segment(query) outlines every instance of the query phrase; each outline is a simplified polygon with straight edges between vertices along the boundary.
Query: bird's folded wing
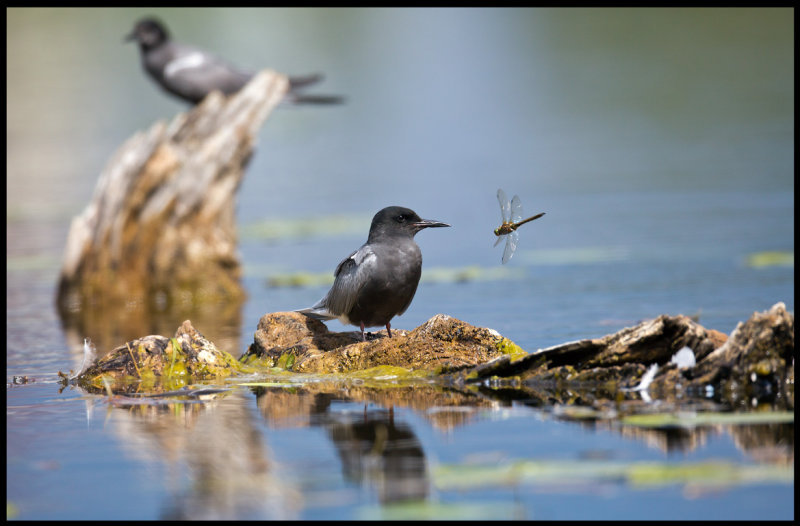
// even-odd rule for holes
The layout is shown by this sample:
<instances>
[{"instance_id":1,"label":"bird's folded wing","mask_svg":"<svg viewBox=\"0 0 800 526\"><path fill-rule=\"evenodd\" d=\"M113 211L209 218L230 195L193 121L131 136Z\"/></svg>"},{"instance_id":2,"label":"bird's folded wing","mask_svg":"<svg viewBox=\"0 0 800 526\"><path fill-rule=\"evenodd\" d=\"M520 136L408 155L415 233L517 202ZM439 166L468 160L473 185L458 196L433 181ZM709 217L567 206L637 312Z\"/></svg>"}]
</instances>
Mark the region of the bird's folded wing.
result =
<instances>
[{"instance_id":1,"label":"bird's folded wing","mask_svg":"<svg viewBox=\"0 0 800 526\"><path fill-rule=\"evenodd\" d=\"M341 262L337 267L335 273L335 280L324 301L329 312L341 315L349 313L355 304L360 290L369 279L370 275L377 265L377 258L375 254L369 247L365 245Z\"/></svg>"},{"instance_id":2,"label":"bird's folded wing","mask_svg":"<svg viewBox=\"0 0 800 526\"><path fill-rule=\"evenodd\" d=\"M192 94L199 98L216 88L226 94L232 93L243 87L252 76L249 72L240 71L218 58L205 52L187 47L165 66L163 75L165 80L176 91L183 93Z\"/></svg>"}]
</instances>

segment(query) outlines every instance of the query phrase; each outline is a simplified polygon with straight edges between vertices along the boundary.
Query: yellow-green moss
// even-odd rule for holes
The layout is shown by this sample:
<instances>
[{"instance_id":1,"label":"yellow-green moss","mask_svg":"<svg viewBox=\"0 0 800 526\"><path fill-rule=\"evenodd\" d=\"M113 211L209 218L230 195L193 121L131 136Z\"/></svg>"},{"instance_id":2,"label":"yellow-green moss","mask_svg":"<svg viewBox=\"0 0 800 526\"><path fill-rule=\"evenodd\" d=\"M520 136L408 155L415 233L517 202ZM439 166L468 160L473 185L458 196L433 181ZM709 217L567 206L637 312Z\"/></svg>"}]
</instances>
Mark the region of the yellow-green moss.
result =
<instances>
[{"instance_id":1,"label":"yellow-green moss","mask_svg":"<svg viewBox=\"0 0 800 526\"><path fill-rule=\"evenodd\" d=\"M504 337L496 344L496 349L503 354L510 355L512 360L516 360L529 355L527 352L510 340Z\"/></svg>"},{"instance_id":2,"label":"yellow-green moss","mask_svg":"<svg viewBox=\"0 0 800 526\"><path fill-rule=\"evenodd\" d=\"M291 370L291 369L295 362L296 358L295 354L289 353L284 353L277 359L276 367L287 370Z\"/></svg>"},{"instance_id":3,"label":"yellow-green moss","mask_svg":"<svg viewBox=\"0 0 800 526\"><path fill-rule=\"evenodd\" d=\"M771 361L765 359L760 361L753 365L752 369L757 375L762 376L767 376L773 374L773 365Z\"/></svg>"},{"instance_id":4,"label":"yellow-green moss","mask_svg":"<svg viewBox=\"0 0 800 526\"><path fill-rule=\"evenodd\" d=\"M276 367L275 359L267 356L257 356L254 354L246 354L240 359L240 363L244 366L256 371L260 369L268 369Z\"/></svg>"}]
</instances>

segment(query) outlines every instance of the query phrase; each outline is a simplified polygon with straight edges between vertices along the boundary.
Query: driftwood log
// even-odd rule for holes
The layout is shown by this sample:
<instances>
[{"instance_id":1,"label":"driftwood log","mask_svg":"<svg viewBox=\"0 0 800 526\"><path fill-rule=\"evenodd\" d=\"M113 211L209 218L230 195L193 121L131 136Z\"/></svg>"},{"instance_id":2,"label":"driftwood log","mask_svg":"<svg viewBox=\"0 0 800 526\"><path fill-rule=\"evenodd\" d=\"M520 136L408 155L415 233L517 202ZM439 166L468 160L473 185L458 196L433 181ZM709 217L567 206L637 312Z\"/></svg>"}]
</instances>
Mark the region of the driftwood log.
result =
<instances>
[{"instance_id":1,"label":"driftwood log","mask_svg":"<svg viewBox=\"0 0 800 526\"><path fill-rule=\"evenodd\" d=\"M228 98L214 92L190 111L178 115L169 123L160 120L148 130L132 137L114 154L99 179L92 200L83 213L72 220L59 279L57 303L62 314L77 311L86 306L111 307L128 304L157 302L162 305L180 301L196 302L241 298L245 295L240 283L241 268L236 254L235 193L242 179L261 125L283 98L288 88L287 77L269 70L260 72L243 90Z\"/></svg>"},{"instance_id":2,"label":"driftwood log","mask_svg":"<svg viewBox=\"0 0 800 526\"><path fill-rule=\"evenodd\" d=\"M794 409L794 317L781 301L765 312L755 312L747 321L739 323L730 336L703 327L686 316L663 315L601 338L576 341L537 351L518 359L506 356L486 363L446 374L447 381L454 386L479 385L494 389L514 391L512 397L533 398L550 401L593 403L603 398L612 400L621 392L644 392L662 400L709 398L734 408L756 401L773 403L780 408ZM672 361L680 350L689 350L693 356L692 364L680 365ZM565 392L581 399L560 399ZM640 384L650 373L646 387Z\"/></svg>"}]
</instances>

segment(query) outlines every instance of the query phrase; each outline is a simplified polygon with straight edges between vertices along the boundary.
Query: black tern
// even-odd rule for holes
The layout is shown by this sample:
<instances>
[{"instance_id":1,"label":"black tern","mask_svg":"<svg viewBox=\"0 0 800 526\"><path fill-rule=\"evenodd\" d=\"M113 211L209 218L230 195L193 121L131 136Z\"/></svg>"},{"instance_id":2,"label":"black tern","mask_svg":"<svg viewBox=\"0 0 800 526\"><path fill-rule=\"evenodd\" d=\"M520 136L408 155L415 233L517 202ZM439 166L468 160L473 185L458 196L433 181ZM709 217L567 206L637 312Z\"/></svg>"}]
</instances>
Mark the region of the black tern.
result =
<instances>
[{"instance_id":1,"label":"black tern","mask_svg":"<svg viewBox=\"0 0 800 526\"><path fill-rule=\"evenodd\" d=\"M213 90L219 90L226 96L238 91L254 76L254 72L242 70L207 52L198 48L173 41L165 25L155 18L150 17L139 20L125 40L138 42L144 69L164 90L192 104L197 104ZM285 99L291 103L328 104L337 104L343 102L343 98L338 96L299 94L297 90L320 81L323 77L320 73L299 77L289 77L289 91Z\"/></svg>"},{"instance_id":2,"label":"black tern","mask_svg":"<svg viewBox=\"0 0 800 526\"><path fill-rule=\"evenodd\" d=\"M427 227L449 227L450 225L439 221L422 219L412 210L397 205L382 209L374 216L370 228L367 242L338 264L334 272L335 280L327 294L312 307L296 311L319 320L339 319L342 323L359 326L361 330L361 340L365 341L364 327L385 326L391 338L390 320L395 316L403 314L409 306L415 294L421 275L422 258L420 249L414 240L415 234Z\"/></svg>"}]
</instances>

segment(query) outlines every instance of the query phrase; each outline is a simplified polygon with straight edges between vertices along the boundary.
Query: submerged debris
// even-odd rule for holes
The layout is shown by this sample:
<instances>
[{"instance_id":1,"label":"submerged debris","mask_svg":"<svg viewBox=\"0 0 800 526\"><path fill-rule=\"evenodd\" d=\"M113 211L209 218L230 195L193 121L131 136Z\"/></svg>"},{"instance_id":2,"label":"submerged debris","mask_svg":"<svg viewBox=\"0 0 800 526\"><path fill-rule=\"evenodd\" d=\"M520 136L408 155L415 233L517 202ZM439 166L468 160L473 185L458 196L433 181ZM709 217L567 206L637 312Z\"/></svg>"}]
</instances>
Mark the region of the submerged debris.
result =
<instances>
[{"instance_id":1,"label":"submerged debris","mask_svg":"<svg viewBox=\"0 0 800 526\"><path fill-rule=\"evenodd\" d=\"M59 372L65 383L75 383L95 391L102 391L104 382L110 382L116 390L171 391L188 384L245 373L282 371L303 374L330 375L333 380L353 377L378 379L391 371L390 377L427 378L450 390L480 392L494 399L522 399L529 403L606 404L627 396L638 396L647 404L653 397L670 403L686 397L710 399L734 408L738 402L778 402L778 408L794 409L794 318L780 302L764 313L755 313L746 323L740 323L730 336L703 327L689 317L663 315L601 338L581 340L529 353L491 329L477 327L440 313L412 331L395 330L391 339L383 330L371 334L369 341L361 342L358 331L331 333L323 323L295 312L276 312L262 316L251 345L238 362L227 352L220 351L186 320L173 338L149 336L126 343L71 377Z\"/></svg>"},{"instance_id":2,"label":"submerged debris","mask_svg":"<svg viewBox=\"0 0 800 526\"><path fill-rule=\"evenodd\" d=\"M229 353L220 350L193 327L188 319L179 328L173 338L151 335L128 342L110 352L79 373L69 376L58 372L64 383L75 383L92 392L104 392L106 382L116 391L145 391L158 392L164 390L170 391L198 381L223 378L240 371L243 367Z\"/></svg>"},{"instance_id":3,"label":"submerged debris","mask_svg":"<svg viewBox=\"0 0 800 526\"><path fill-rule=\"evenodd\" d=\"M711 396L734 407L741 400L769 401L782 400L781 406L793 409L794 359L794 319L782 303L777 303L768 311L754 314L747 322L739 324L729 338L717 331L704 328L686 316L661 316L602 338L576 341L538 351L518 360L506 358L446 375L452 385L484 384L496 389L520 386L531 398L552 400L553 393L571 393L563 402L573 402L576 396L585 402L602 399L614 400L616 393L639 384L654 364L658 368L646 392L654 398L673 401L686 395ZM692 350L696 361L694 366L684 363L676 364L672 358L686 347Z\"/></svg>"},{"instance_id":4,"label":"submerged debris","mask_svg":"<svg viewBox=\"0 0 800 526\"><path fill-rule=\"evenodd\" d=\"M35 378L31 378L27 376L23 375L14 375L12 379L12 385L24 385L26 384L35 382Z\"/></svg>"},{"instance_id":5,"label":"submerged debris","mask_svg":"<svg viewBox=\"0 0 800 526\"><path fill-rule=\"evenodd\" d=\"M783 303L776 303L769 311L755 313L745 322L740 322L725 342L711 353L698 360L696 366L680 370L674 366L667 368L654 381L655 391L663 396L679 385L686 389L704 389L711 385L719 397L728 402L734 403L739 400L772 400L783 398L788 407L793 409L794 361L794 318Z\"/></svg>"},{"instance_id":6,"label":"submerged debris","mask_svg":"<svg viewBox=\"0 0 800 526\"><path fill-rule=\"evenodd\" d=\"M83 355L83 359L82 364L78 371L69 376L69 380L74 380L85 372L97 358L97 354L96 347L89 338L84 338Z\"/></svg>"}]
</instances>

